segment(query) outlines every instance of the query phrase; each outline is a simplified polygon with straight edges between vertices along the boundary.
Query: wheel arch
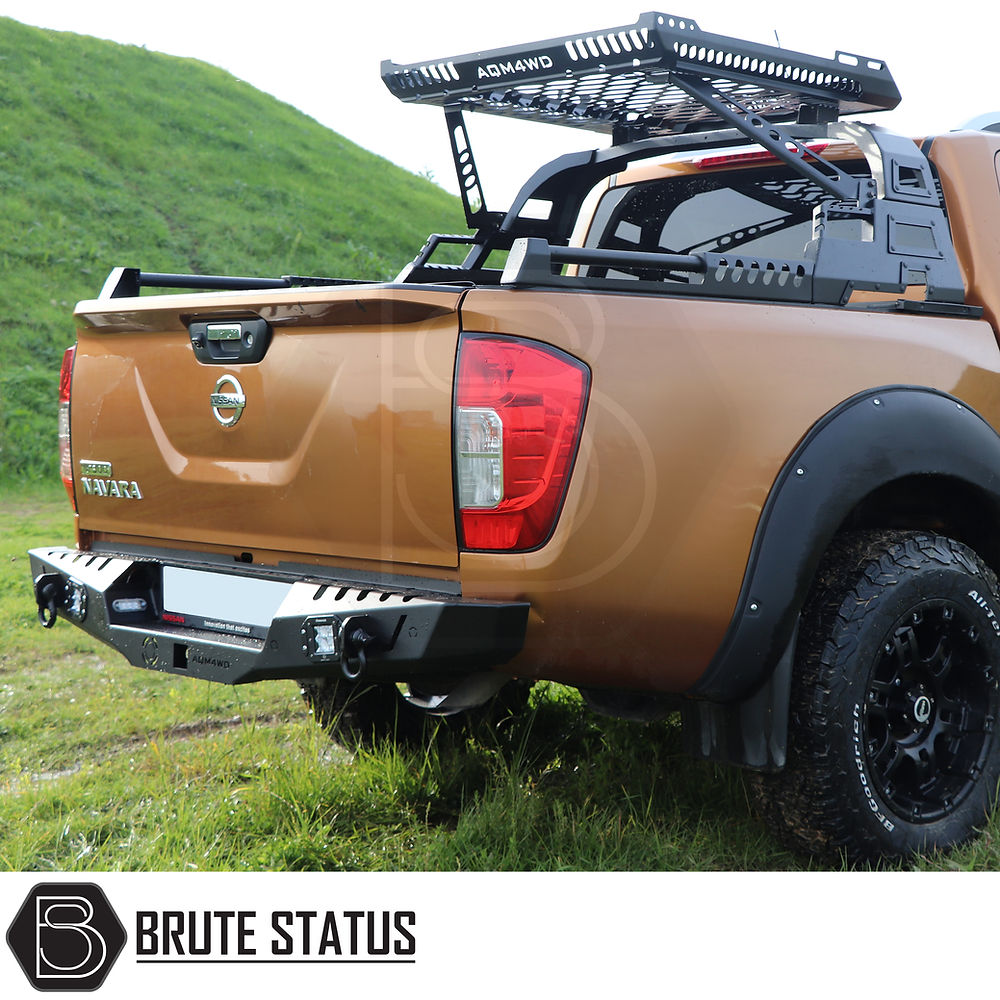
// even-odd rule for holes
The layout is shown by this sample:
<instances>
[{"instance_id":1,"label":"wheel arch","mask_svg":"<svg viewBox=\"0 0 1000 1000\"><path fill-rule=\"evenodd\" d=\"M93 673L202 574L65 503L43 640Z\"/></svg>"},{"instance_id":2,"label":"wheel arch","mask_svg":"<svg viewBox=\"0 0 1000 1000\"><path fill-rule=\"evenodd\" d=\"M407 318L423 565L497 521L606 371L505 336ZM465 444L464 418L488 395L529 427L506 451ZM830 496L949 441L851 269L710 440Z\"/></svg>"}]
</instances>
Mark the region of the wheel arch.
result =
<instances>
[{"instance_id":1,"label":"wheel arch","mask_svg":"<svg viewBox=\"0 0 1000 1000\"><path fill-rule=\"evenodd\" d=\"M696 756L770 769L784 765L789 690L799 616L824 555L836 536L844 530L871 528L923 529L956 538L975 550L996 571L1000 566L1000 541L990 529L1000 523L1000 436L971 406L947 393L921 386L886 386L858 393L829 412L810 429L781 470L763 507L734 615L716 656L691 692L683 714L688 748Z\"/></svg>"},{"instance_id":2,"label":"wheel arch","mask_svg":"<svg viewBox=\"0 0 1000 1000\"><path fill-rule=\"evenodd\" d=\"M995 530L1000 521L1000 501L989 488L947 475L923 473L904 476L880 486L858 503L838 530L860 530L871 528L925 530L950 537L973 548L996 573L1000 567L1000 534Z\"/></svg>"}]
</instances>

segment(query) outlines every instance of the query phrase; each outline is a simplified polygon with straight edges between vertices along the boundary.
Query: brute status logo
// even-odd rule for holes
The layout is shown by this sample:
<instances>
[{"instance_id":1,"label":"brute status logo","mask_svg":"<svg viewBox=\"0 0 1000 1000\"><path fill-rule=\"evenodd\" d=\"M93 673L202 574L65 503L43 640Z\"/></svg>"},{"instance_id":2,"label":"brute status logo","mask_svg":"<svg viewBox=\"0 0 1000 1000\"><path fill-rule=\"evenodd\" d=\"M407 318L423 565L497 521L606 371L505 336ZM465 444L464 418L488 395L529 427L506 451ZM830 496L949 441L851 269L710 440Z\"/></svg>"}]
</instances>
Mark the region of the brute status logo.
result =
<instances>
[{"instance_id":1,"label":"brute status logo","mask_svg":"<svg viewBox=\"0 0 1000 1000\"><path fill-rule=\"evenodd\" d=\"M126 932L101 889L95 885L83 883L44 883L33 888L19 910L7 933L8 944L30 983L40 991L89 991L99 989L125 944Z\"/></svg>"},{"instance_id":2,"label":"brute status logo","mask_svg":"<svg viewBox=\"0 0 1000 1000\"><path fill-rule=\"evenodd\" d=\"M268 913L252 910L138 911L136 915L136 951L138 964L171 964L195 962L208 959L217 962L249 964L291 962L390 964L415 964L416 947L416 915L414 911L360 910L334 911L304 910L275 910Z\"/></svg>"}]
</instances>

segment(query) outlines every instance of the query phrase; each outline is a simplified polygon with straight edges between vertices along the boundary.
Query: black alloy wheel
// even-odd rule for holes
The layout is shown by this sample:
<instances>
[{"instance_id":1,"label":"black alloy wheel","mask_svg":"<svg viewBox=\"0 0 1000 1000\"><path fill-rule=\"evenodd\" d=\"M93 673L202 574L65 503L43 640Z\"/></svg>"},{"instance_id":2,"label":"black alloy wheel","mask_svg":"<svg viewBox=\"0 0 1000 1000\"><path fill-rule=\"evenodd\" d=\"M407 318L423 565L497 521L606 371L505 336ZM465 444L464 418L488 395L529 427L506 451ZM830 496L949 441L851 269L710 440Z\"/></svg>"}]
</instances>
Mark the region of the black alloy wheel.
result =
<instances>
[{"instance_id":1,"label":"black alloy wheel","mask_svg":"<svg viewBox=\"0 0 1000 1000\"><path fill-rule=\"evenodd\" d=\"M957 541L938 535L897 531L851 533L837 539L820 569L801 617L790 707L788 761L783 771L754 778L764 815L787 845L821 855L842 855L852 864L907 858L917 853L946 849L968 840L990 815L1000 779L1000 688L1000 598L996 577L975 552Z\"/></svg>"},{"instance_id":2,"label":"black alloy wheel","mask_svg":"<svg viewBox=\"0 0 1000 1000\"><path fill-rule=\"evenodd\" d=\"M915 823L929 823L946 817L972 794L982 773L991 746L996 709L996 680L991 659L992 643L982 642L981 615L974 616L968 608L953 601L931 600L915 607L889 631L872 671L862 717L861 741L874 787L893 812Z\"/></svg>"}]
</instances>

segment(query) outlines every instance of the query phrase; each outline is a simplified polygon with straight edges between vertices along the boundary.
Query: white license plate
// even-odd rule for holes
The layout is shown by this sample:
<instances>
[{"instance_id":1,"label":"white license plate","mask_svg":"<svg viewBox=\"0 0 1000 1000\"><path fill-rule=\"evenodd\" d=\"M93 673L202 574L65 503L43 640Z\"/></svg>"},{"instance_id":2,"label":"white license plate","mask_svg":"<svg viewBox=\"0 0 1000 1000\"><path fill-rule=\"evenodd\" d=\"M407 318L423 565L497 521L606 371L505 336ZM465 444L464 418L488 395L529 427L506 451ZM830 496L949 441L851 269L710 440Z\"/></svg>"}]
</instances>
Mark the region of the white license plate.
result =
<instances>
[{"instance_id":1,"label":"white license plate","mask_svg":"<svg viewBox=\"0 0 1000 1000\"><path fill-rule=\"evenodd\" d=\"M163 599L164 611L172 614L200 619L208 623L234 623L265 628L269 626L292 584L165 566L163 570Z\"/></svg>"}]
</instances>

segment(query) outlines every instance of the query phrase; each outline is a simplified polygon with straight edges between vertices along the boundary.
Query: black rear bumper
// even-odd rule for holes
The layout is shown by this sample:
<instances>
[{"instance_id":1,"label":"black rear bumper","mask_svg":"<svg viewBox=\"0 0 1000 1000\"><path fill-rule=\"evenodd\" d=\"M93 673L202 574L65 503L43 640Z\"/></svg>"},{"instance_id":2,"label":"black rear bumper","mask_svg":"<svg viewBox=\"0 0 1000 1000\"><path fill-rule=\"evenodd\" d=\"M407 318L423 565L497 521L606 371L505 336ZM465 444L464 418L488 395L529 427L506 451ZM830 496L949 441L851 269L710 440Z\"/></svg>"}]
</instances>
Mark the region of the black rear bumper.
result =
<instances>
[{"instance_id":1,"label":"black rear bumper","mask_svg":"<svg viewBox=\"0 0 1000 1000\"><path fill-rule=\"evenodd\" d=\"M238 608L224 618L211 608L177 613L164 608L164 563L55 547L29 551L40 620L48 627L60 616L118 651L135 666L232 684L268 679L320 677L333 674L379 681L403 681L460 675L495 668L514 657L524 644L528 604L466 601L447 596L417 594L311 580L267 579L255 575L190 570L192 579L210 595L212 587L253 590L265 585L278 586L273 615L262 621L259 611L243 620Z\"/></svg>"}]
</instances>

